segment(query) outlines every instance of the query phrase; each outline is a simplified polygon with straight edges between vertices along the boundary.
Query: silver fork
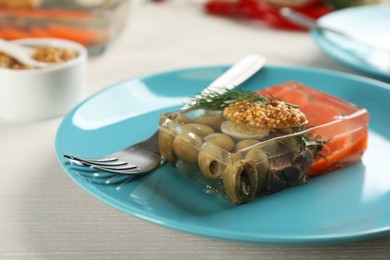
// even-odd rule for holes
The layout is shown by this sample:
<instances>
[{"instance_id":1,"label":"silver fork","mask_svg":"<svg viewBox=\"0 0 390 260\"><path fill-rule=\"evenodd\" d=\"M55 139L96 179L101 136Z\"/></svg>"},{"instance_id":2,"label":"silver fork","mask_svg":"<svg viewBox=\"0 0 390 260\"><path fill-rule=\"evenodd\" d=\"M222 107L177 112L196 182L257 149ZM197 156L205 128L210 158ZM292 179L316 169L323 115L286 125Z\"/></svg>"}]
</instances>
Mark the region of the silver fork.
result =
<instances>
[{"instance_id":1,"label":"silver fork","mask_svg":"<svg viewBox=\"0 0 390 260\"><path fill-rule=\"evenodd\" d=\"M164 163L159 154L158 139L158 130L150 137L144 141L118 151L104 158L83 158L67 154L63 154L63 157L68 158L71 163L82 166L88 166L94 169L118 174L133 175L139 175L146 174L152 171L160 165Z\"/></svg>"},{"instance_id":2,"label":"silver fork","mask_svg":"<svg viewBox=\"0 0 390 260\"><path fill-rule=\"evenodd\" d=\"M82 166L86 166L98 170L116 174L133 175L143 175L149 173L165 162L160 156L158 144L158 130L153 135L146 140L116 152L104 158L82 158L77 156L66 154L62 154L65 158L69 159L71 163ZM218 92L220 93L228 89L232 89L241 84L248 79L264 66L265 62L265 58L256 54L252 54L245 57L238 62L215 80L206 88L200 93L203 94L210 92ZM181 108L181 110L185 110L191 107L192 102L191 101Z\"/></svg>"}]
</instances>

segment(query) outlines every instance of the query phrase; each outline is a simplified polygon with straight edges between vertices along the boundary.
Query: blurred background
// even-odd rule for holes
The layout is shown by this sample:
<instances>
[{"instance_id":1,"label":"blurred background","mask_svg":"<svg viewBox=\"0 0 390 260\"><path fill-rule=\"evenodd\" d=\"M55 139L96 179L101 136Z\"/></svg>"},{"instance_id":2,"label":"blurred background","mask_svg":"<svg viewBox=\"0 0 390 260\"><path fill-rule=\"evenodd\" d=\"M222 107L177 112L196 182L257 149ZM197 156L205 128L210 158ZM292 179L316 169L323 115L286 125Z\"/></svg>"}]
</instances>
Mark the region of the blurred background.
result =
<instances>
[{"instance_id":1,"label":"blurred background","mask_svg":"<svg viewBox=\"0 0 390 260\"><path fill-rule=\"evenodd\" d=\"M101 55L123 30L126 25L132 6L136 2L143 4L155 4L162 7L167 2L176 2L182 4L190 4L197 10L212 16L220 16L229 19L258 21L276 29L291 30L302 30L303 28L284 19L279 13L279 9L284 6L288 6L301 13L314 18L318 18L332 11L354 6L390 2L390 0L0 0L0 38L11 40L24 38L47 37L61 38L78 42L86 46L91 56Z\"/></svg>"}]
</instances>

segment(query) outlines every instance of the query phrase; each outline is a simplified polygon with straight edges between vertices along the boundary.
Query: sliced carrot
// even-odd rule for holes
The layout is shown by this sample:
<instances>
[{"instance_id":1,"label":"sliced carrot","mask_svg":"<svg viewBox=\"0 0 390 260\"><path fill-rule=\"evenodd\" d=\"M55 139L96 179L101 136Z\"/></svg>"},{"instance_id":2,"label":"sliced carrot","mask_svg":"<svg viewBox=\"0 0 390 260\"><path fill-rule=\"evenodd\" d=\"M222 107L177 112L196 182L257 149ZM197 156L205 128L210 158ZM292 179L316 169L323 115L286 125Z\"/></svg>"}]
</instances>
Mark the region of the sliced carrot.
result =
<instances>
[{"instance_id":1,"label":"sliced carrot","mask_svg":"<svg viewBox=\"0 0 390 260\"><path fill-rule=\"evenodd\" d=\"M57 24L48 24L47 27L47 32L53 37L63 38L66 39L81 43L81 44L88 45L97 41L99 36L95 33L89 30L82 28L63 25Z\"/></svg>"},{"instance_id":2,"label":"sliced carrot","mask_svg":"<svg viewBox=\"0 0 390 260\"><path fill-rule=\"evenodd\" d=\"M333 170L339 168L346 166L357 161L361 158L362 154L367 148L368 132L361 137L358 141L334 152L324 158L319 158L314 162L309 171L309 175L313 176L322 174Z\"/></svg>"},{"instance_id":3,"label":"sliced carrot","mask_svg":"<svg viewBox=\"0 0 390 260\"><path fill-rule=\"evenodd\" d=\"M350 103L345 100L342 99L334 96L326 95L314 95L313 98L313 102L320 102L330 104L335 108L339 110L341 114L349 114L354 112L357 108L357 106Z\"/></svg>"},{"instance_id":4,"label":"sliced carrot","mask_svg":"<svg viewBox=\"0 0 390 260\"><path fill-rule=\"evenodd\" d=\"M308 98L306 94L302 91L296 88L291 88L291 84L297 84L294 82L287 82L273 87L257 91L258 94L267 97L271 96L277 99L279 99L286 102L300 106L304 106L308 101Z\"/></svg>"},{"instance_id":5,"label":"sliced carrot","mask_svg":"<svg viewBox=\"0 0 390 260\"><path fill-rule=\"evenodd\" d=\"M330 122L335 120L339 115L340 117L340 111L336 108L329 104L324 103L320 102L311 102L301 107L302 112L305 113L306 116L308 120L308 124L311 126L315 126Z\"/></svg>"},{"instance_id":6,"label":"sliced carrot","mask_svg":"<svg viewBox=\"0 0 390 260\"><path fill-rule=\"evenodd\" d=\"M306 116L308 120L308 125L313 127L317 126L318 128L313 129L312 133L326 140L327 142L325 149L322 153L324 156L328 156L339 149L343 149L349 145L350 143L351 136L346 134L352 127L345 121L336 122L335 120L341 115L339 110L330 105L325 103L318 102L316 103L309 103L305 105L302 109ZM328 125L323 125L331 122L335 122L334 124Z\"/></svg>"},{"instance_id":7,"label":"sliced carrot","mask_svg":"<svg viewBox=\"0 0 390 260\"><path fill-rule=\"evenodd\" d=\"M77 11L58 9L4 9L0 8L0 15L5 16L19 17L26 18L46 18L69 19L87 19L91 17L92 16L89 12L85 11Z\"/></svg>"},{"instance_id":8,"label":"sliced carrot","mask_svg":"<svg viewBox=\"0 0 390 260\"><path fill-rule=\"evenodd\" d=\"M27 32L17 28L13 26L7 25L3 25L0 29L0 37L5 39L8 40L14 40L18 39L27 38L30 36Z\"/></svg>"},{"instance_id":9,"label":"sliced carrot","mask_svg":"<svg viewBox=\"0 0 390 260\"><path fill-rule=\"evenodd\" d=\"M366 127L354 134L346 134L354 128L351 121L343 121L316 129L313 132L318 135L323 137L329 141L322 152L325 158L318 158L310 168L310 175L319 175L328 172L337 168L340 168L357 161L361 158L362 153L367 147L368 132ZM317 102L315 103L309 103L305 106L302 109L308 118L309 124L318 125L334 121L341 113L337 107L323 102Z\"/></svg>"},{"instance_id":10,"label":"sliced carrot","mask_svg":"<svg viewBox=\"0 0 390 260\"><path fill-rule=\"evenodd\" d=\"M37 25L31 25L29 29L29 30L31 37L49 37L51 36L50 33L46 32L48 31L44 29L46 28L41 27Z\"/></svg>"}]
</instances>

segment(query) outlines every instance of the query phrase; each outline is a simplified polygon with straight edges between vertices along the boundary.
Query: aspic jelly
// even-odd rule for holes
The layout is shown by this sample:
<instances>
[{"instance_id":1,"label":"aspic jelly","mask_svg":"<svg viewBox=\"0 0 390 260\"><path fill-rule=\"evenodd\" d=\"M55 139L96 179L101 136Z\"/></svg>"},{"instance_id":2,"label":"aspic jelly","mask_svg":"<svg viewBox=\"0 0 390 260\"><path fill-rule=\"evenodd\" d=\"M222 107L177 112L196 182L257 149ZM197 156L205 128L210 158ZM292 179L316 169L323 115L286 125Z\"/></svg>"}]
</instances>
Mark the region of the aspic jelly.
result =
<instances>
[{"instance_id":1,"label":"aspic jelly","mask_svg":"<svg viewBox=\"0 0 390 260\"><path fill-rule=\"evenodd\" d=\"M278 192L290 187L305 183L313 176L325 173L359 161L367 146L369 114L366 110L348 102L293 81L261 90L256 93L230 92L223 96L209 96L194 105L192 109L161 114L159 126L159 143L161 155L176 168L179 172L203 187L207 191L218 195L234 204L240 204L268 194Z\"/></svg>"}]
</instances>

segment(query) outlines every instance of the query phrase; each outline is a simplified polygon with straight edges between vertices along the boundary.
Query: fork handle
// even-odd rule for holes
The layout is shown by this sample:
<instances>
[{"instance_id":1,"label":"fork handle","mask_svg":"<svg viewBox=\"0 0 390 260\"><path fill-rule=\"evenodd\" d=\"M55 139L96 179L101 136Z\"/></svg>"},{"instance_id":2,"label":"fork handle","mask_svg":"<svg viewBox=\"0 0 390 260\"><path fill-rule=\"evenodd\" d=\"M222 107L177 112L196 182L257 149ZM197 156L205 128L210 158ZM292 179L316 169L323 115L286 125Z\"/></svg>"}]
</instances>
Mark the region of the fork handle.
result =
<instances>
[{"instance_id":1,"label":"fork handle","mask_svg":"<svg viewBox=\"0 0 390 260\"><path fill-rule=\"evenodd\" d=\"M256 73L259 70L263 67L266 61L265 57L255 54L250 54L239 61L230 68L211 83L193 99L190 100L186 105L181 108L181 110L187 110L193 105L194 99L198 98L202 95L210 93L217 93L221 94L227 90L233 89L241 84Z\"/></svg>"}]
</instances>

